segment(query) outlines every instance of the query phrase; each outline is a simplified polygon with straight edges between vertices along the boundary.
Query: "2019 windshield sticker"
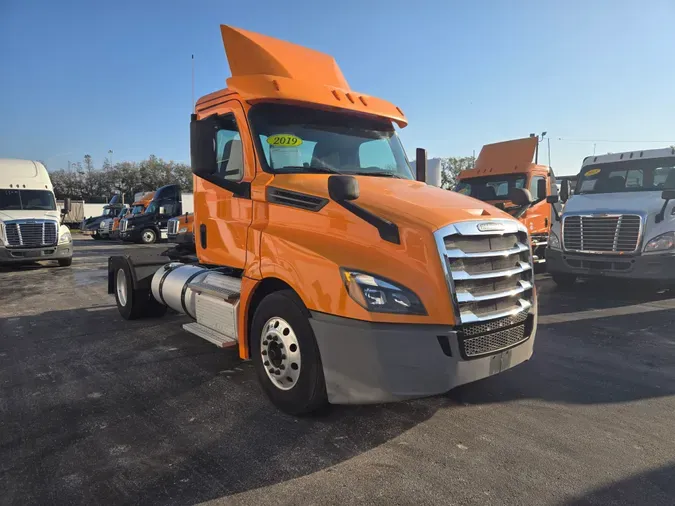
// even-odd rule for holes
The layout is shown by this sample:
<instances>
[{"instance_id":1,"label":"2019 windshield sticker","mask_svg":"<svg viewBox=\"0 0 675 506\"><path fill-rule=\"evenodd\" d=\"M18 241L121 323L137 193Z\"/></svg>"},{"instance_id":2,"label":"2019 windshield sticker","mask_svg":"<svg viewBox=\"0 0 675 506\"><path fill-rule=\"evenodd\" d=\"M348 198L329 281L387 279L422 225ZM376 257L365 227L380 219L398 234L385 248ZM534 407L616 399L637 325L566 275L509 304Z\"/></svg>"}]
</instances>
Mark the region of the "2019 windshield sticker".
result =
<instances>
[{"instance_id":1,"label":"2019 windshield sticker","mask_svg":"<svg viewBox=\"0 0 675 506\"><path fill-rule=\"evenodd\" d=\"M295 147L299 146L304 142L300 138L294 135L290 134L276 134L267 138L267 143L275 147Z\"/></svg>"},{"instance_id":2,"label":"2019 windshield sticker","mask_svg":"<svg viewBox=\"0 0 675 506\"><path fill-rule=\"evenodd\" d=\"M585 175L583 176L588 177L593 176L598 174L602 171L598 168L594 168L594 169L589 170L583 174Z\"/></svg>"}]
</instances>

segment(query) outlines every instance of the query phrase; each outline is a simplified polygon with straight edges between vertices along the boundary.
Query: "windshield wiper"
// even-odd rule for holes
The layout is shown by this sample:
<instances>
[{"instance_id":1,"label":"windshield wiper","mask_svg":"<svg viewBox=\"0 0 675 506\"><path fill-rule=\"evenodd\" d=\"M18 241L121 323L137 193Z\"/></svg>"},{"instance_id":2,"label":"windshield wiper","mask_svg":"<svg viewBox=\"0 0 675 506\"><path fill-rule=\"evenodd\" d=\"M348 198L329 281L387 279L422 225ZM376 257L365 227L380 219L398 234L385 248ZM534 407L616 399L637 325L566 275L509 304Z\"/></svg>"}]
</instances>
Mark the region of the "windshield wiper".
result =
<instances>
[{"instance_id":1,"label":"windshield wiper","mask_svg":"<svg viewBox=\"0 0 675 506\"><path fill-rule=\"evenodd\" d=\"M356 172L344 172L344 174L355 175L369 176L378 177L389 177L394 178L403 179L401 176L393 172L387 171L360 171Z\"/></svg>"},{"instance_id":2,"label":"windshield wiper","mask_svg":"<svg viewBox=\"0 0 675 506\"><path fill-rule=\"evenodd\" d=\"M285 166L277 170L277 173L283 174L285 169L298 169L304 172L313 173L321 173L340 174L340 172L336 170L330 168L324 167L302 166Z\"/></svg>"}]
</instances>

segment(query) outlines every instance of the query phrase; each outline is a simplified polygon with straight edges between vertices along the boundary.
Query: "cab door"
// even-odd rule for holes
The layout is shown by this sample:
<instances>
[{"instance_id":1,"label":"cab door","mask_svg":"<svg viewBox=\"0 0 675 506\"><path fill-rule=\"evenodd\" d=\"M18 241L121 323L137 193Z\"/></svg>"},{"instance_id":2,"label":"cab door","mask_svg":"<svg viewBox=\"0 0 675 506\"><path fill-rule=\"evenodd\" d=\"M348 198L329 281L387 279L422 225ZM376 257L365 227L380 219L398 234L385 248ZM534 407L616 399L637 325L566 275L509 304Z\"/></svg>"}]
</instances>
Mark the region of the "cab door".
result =
<instances>
[{"instance_id":1,"label":"cab door","mask_svg":"<svg viewBox=\"0 0 675 506\"><path fill-rule=\"evenodd\" d=\"M543 175L536 174L531 176L530 181L529 190L535 203L527 211L524 217L524 221L530 235L547 235L550 225L550 217L551 213L550 206L546 201L546 198L549 194L549 178Z\"/></svg>"},{"instance_id":2,"label":"cab door","mask_svg":"<svg viewBox=\"0 0 675 506\"><path fill-rule=\"evenodd\" d=\"M211 141L216 151L217 172L204 177L195 175L194 180L194 207L195 221L194 236L198 256L201 263L244 269L246 265L247 236L252 219L252 203L250 195L250 183L255 176L255 153L244 111L240 101L230 100L219 106ZM213 122L213 118L211 114L207 120Z\"/></svg>"}]
</instances>

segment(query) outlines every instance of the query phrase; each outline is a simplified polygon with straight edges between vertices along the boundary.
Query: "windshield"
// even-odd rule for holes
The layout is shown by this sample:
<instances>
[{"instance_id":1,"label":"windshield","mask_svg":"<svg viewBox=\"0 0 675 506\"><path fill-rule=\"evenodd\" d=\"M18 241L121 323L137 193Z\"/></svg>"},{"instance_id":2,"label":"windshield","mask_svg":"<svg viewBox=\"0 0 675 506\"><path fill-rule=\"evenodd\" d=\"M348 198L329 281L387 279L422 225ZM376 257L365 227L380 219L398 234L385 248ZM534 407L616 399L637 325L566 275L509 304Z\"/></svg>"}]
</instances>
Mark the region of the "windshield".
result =
<instances>
[{"instance_id":1,"label":"windshield","mask_svg":"<svg viewBox=\"0 0 675 506\"><path fill-rule=\"evenodd\" d=\"M56 203L52 192L45 190L22 190L4 189L0 191L0 210L56 210Z\"/></svg>"},{"instance_id":2,"label":"windshield","mask_svg":"<svg viewBox=\"0 0 675 506\"><path fill-rule=\"evenodd\" d=\"M661 191L665 189L675 189L675 157L622 161L611 163L588 165L583 168L577 185L576 194L613 193L647 191Z\"/></svg>"},{"instance_id":3,"label":"windshield","mask_svg":"<svg viewBox=\"0 0 675 506\"><path fill-rule=\"evenodd\" d=\"M253 107L249 116L257 143L258 150L262 152L265 170L276 173L330 173L353 174L414 179L399 139L389 121L289 105L273 104L260 104Z\"/></svg>"},{"instance_id":4,"label":"windshield","mask_svg":"<svg viewBox=\"0 0 675 506\"><path fill-rule=\"evenodd\" d=\"M117 214L115 212L112 208L106 207L105 207L103 211L102 216L107 217L113 217Z\"/></svg>"},{"instance_id":5,"label":"windshield","mask_svg":"<svg viewBox=\"0 0 675 506\"><path fill-rule=\"evenodd\" d=\"M145 208L143 205L134 205L130 212L131 216L132 215L142 214Z\"/></svg>"},{"instance_id":6,"label":"windshield","mask_svg":"<svg viewBox=\"0 0 675 506\"><path fill-rule=\"evenodd\" d=\"M145 214L156 214L158 209L158 206L157 201L152 201L148 206L145 212Z\"/></svg>"},{"instance_id":7,"label":"windshield","mask_svg":"<svg viewBox=\"0 0 675 506\"><path fill-rule=\"evenodd\" d=\"M461 181L455 186L454 191L466 195L485 201L504 200L508 199L509 192L515 188L525 188L526 179L526 175L501 175L499 176L489 176L466 179Z\"/></svg>"}]
</instances>

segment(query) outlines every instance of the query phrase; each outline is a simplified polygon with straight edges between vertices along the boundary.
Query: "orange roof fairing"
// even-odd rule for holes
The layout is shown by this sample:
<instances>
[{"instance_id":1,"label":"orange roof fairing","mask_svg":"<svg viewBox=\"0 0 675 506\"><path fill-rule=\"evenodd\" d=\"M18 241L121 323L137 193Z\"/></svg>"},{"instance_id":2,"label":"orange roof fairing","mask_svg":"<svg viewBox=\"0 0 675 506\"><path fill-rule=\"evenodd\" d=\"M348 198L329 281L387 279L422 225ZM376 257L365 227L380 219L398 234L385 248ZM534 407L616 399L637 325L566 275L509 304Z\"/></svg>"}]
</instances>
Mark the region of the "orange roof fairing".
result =
<instances>
[{"instance_id":1,"label":"orange roof fairing","mask_svg":"<svg viewBox=\"0 0 675 506\"><path fill-rule=\"evenodd\" d=\"M535 136L524 138L483 145L475 164L474 168L463 171L460 175L460 179L475 177L492 174L504 174L528 171L534 165L533 160L538 140Z\"/></svg>"},{"instance_id":2,"label":"orange roof fairing","mask_svg":"<svg viewBox=\"0 0 675 506\"><path fill-rule=\"evenodd\" d=\"M399 108L384 100L352 91L349 86L334 58L324 53L274 38L225 25L221 25L222 38L232 75L227 81L228 88L236 92L247 101L266 100L278 100L308 102L325 106L345 109L364 114L376 115L393 120L401 127L407 126L407 119Z\"/></svg>"}]
</instances>

